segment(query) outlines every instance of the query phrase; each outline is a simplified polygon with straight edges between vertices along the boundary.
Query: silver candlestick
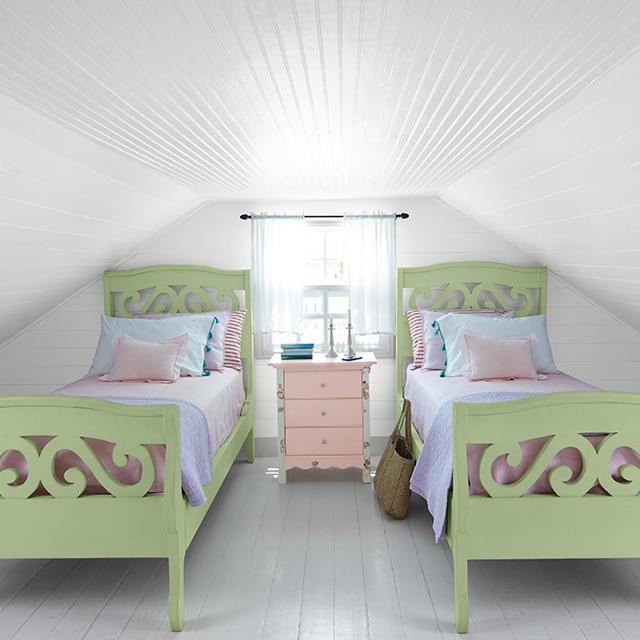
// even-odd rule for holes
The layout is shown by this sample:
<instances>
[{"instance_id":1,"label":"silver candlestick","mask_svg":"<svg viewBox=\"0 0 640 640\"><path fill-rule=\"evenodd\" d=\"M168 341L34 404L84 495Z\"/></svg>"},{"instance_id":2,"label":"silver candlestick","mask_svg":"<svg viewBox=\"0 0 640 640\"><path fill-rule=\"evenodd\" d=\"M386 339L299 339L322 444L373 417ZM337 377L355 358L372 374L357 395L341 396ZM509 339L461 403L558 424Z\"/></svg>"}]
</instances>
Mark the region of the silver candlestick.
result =
<instances>
[{"instance_id":1,"label":"silver candlestick","mask_svg":"<svg viewBox=\"0 0 640 640\"><path fill-rule=\"evenodd\" d=\"M350 360L357 359L357 355L352 346L352 337L351 333L352 327L350 321L347 326L347 350L343 359Z\"/></svg>"},{"instance_id":2,"label":"silver candlestick","mask_svg":"<svg viewBox=\"0 0 640 640\"><path fill-rule=\"evenodd\" d=\"M329 350L326 355L327 358L334 358L339 357L335 350L334 347L333 324L332 320L329 324Z\"/></svg>"}]
</instances>

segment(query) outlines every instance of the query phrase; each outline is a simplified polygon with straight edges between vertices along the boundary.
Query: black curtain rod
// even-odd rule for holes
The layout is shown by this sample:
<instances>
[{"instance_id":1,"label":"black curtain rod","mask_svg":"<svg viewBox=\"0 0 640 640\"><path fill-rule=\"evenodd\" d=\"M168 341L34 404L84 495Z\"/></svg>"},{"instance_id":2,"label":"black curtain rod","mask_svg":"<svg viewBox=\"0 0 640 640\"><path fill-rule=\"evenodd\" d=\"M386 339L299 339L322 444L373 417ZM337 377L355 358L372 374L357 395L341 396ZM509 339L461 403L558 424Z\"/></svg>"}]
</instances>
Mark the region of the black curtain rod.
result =
<instances>
[{"instance_id":1,"label":"black curtain rod","mask_svg":"<svg viewBox=\"0 0 640 640\"><path fill-rule=\"evenodd\" d=\"M344 215L303 215L304 218L344 218ZM403 213L395 214L396 218L405 219L409 218L409 214L405 212L401 212ZM240 219L247 220L251 219L251 214L244 213L240 215Z\"/></svg>"}]
</instances>

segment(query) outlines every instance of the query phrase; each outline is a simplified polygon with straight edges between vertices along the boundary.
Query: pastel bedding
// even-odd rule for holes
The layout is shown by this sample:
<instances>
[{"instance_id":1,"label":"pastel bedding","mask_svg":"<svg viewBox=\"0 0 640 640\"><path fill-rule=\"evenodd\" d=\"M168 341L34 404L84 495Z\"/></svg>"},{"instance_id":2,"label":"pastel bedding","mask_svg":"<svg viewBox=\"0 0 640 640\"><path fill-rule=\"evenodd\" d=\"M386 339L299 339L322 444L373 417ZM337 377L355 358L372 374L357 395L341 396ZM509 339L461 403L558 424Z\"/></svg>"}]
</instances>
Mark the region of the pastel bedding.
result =
<instances>
[{"instance_id":1,"label":"pastel bedding","mask_svg":"<svg viewBox=\"0 0 640 640\"><path fill-rule=\"evenodd\" d=\"M412 420L423 442L439 407L446 402L470 394L490 392L512 392L525 394L585 390L597 390L597 388L564 373L550 374L544 379L487 380L472 381L463 376L442 377L439 371L421 371L408 368L403 396L412 403Z\"/></svg>"},{"instance_id":2,"label":"pastel bedding","mask_svg":"<svg viewBox=\"0 0 640 640\"><path fill-rule=\"evenodd\" d=\"M433 529L437 541L445 536L448 496L452 480L452 406L456 401L469 402L498 402L532 395L565 391L592 391L596 388L563 373L551 374L544 380L497 380L473 382L463 377L441 377L438 372L429 372L408 370L405 396L412 404L413 422L424 444L411 479L411 490L423 497L433 518ZM518 480L543 448L546 438L537 438L522 443L523 460L516 466L510 466L503 459L493 465L493 477L499 483L508 484ZM467 454L471 494L485 494L478 476L478 463L484 447L480 445L469 446ZM553 458L547 469L561 464L568 466L576 477L581 470L582 460L577 451L568 448ZM620 466L627 463L640 467L640 457L630 449L622 448L611 457L610 465L612 476L619 477ZM553 493L545 473L528 489L527 493ZM596 447L603 439L602 435L593 434L585 437ZM601 487L595 485L590 492L603 493Z\"/></svg>"},{"instance_id":3,"label":"pastel bedding","mask_svg":"<svg viewBox=\"0 0 640 640\"><path fill-rule=\"evenodd\" d=\"M199 506L207 502L202 488L211 480L213 457L231 431L239 416L245 399L242 373L228 369L222 372L214 372L208 377L181 377L169 385L158 383L105 382L97 376L86 377L53 392L54 394L95 397L127 404L141 405L178 404L180 411L182 470L182 483L184 492L192 506ZM113 444L102 440L87 439L88 443L96 452L107 469L116 479L126 484L135 484L140 478L140 464L133 456L124 467L117 467L112 460ZM75 454L69 451L58 454L56 461L56 474L61 478L65 470L77 466L88 474L86 494L104 493L102 487L93 474ZM164 473L164 454L162 446L149 445L156 467L156 478L149 492L154 493L162 490ZM27 474L26 464L18 452L10 452L2 458L0 468L14 468L19 470L18 484ZM43 446L49 438L35 438L37 446Z\"/></svg>"}]
</instances>

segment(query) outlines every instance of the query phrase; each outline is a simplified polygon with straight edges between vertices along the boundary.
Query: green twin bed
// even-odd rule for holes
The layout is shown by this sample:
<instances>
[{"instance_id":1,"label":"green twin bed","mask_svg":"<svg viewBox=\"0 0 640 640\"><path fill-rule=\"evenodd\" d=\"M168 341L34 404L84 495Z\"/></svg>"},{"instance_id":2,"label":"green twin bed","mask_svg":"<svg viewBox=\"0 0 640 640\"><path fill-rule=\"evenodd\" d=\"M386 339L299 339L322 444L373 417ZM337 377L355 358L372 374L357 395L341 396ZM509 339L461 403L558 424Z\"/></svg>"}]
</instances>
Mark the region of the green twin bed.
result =
<instances>
[{"instance_id":1,"label":"green twin bed","mask_svg":"<svg viewBox=\"0 0 640 640\"><path fill-rule=\"evenodd\" d=\"M453 554L454 574L455 623L458 633L467 633L469 624L468 561L478 559L592 558L640 557L640 468L631 464L622 464L612 476L610 458L621 446L640 453L640 394L586 390L542 394L496 402L453 402L451 416L453 469L446 519L446 538ZM408 366L413 357L412 339L406 314L406 308L455 309L513 309L517 318L546 313L547 275L545 267L517 267L491 262L462 262L398 269L397 340L397 405L399 414L403 401ZM503 485L493 478L492 464L500 457L514 467L520 461L523 444L535 438L545 438L542 450L521 479ZM561 465L549 472L550 493L527 493L527 489L543 472L554 454L570 447L582 457L582 471L577 475ZM470 475L466 453L476 445L486 446L479 463L478 473L485 493L470 495ZM424 446L421 438L414 426L413 437L416 458ZM587 441L585 434L604 434L597 448ZM598 493L589 492L596 482L605 490Z\"/></svg>"},{"instance_id":2,"label":"green twin bed","mask_svg":"<svg viewBox=\"0 0 640 640\"><path fill-rule=\"evenodd\" d=\"M254 457L254 430L252 331L250 313L250 275L248 270L219 270L211 267L182 265L164 265L125 271L109 271L104 274L105 315L130 317L126 302L132 302L138 312L185 313L224 309L248 310L242 327L241 350L245 399L239 418L213 458L212 479L203 488L207 502L194 508L186 498L181 485L181 420L178 405L135 406L96 398L60 395L21 395L0 397L0 454L17 451L27 459L29 471L26 482L16 483L16 474L11 468L0 471L0 558L48 558L155 557L168 559L169 581L169 617L171 629L178 632L184 626L184 560L186 552L223 481L245 443L249 463ZM123 466L131 456L139 459L142 469L140 482L131 487L110 476L89 443L92 437L114 443L113 464ZM103 495L86 495L84 473L78 468L69 469L62 480L53 472L56 452L64 450L75 452L95 474L105 491ZM149 451L150 444L164 448L164 486L159 493L147 493L157 471ZM33 440L42 435L52 440L40 449ZM36 490L40 482L48 489L45 495Z\"/></svg>"}]
</instances>

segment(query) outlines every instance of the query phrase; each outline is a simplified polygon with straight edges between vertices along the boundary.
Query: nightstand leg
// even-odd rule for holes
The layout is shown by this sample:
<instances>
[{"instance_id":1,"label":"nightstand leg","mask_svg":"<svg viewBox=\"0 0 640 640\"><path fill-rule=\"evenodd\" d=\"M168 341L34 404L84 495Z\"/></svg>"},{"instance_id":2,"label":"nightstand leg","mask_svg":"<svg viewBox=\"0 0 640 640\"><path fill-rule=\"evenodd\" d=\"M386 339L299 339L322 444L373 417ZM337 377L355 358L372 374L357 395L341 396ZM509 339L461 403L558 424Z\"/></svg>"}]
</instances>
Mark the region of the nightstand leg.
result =
<instances>
[{"instance_id":1,"label":"nightstand leg","mask_svg":"<svg viewBox=\"0 0 640 640\"><path fill-rule=\"evenodd\" d=\"M286 484L287 479L286 474L285 443L285 426L284 421L285 417L284 410L284 372L281 368L277 370L277 409L278 431L278 457L279 471L278 478L279 484Z\"/></svg>"}]
</instances>

